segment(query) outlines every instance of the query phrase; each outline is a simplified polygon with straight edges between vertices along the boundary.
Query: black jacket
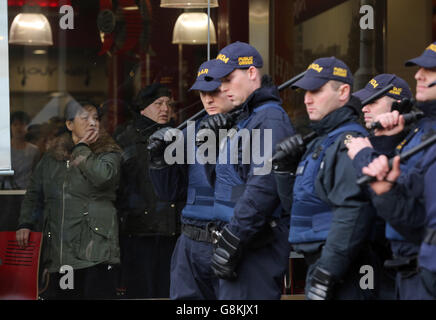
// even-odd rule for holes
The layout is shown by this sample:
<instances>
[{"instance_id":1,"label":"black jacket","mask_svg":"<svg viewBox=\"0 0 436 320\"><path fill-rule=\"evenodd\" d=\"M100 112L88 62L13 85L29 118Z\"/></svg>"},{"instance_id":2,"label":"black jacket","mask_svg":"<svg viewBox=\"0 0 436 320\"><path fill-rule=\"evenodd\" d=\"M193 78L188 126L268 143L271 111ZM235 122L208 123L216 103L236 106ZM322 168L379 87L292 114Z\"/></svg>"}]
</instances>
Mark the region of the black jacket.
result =
<instances>
[{"instance_id":1,"label":"black jacket","mask_svg":"<svg viewBox=\"0 0 436 320\"><path fill-rule=\"evenodd\" d=\"M339 279L343 278L362 248L370 239L373 234L375 226L375 214L366 195L356 183L356 175L351 160L348 156L346 147L344 143L349 136L362 136L356 132L346 132L339 137L326 151L321 168L315 182L315 189L318 196L332 207L333 218L329 233L319 262L320 266L328 270ZM320 138L312 142L315 146L323 140L327 134L345 123L357 122L360 105L353 96L346 106L341 107L328 115L323 119L312 126Z\"/></svg>"},{"instance_id":2,"label":"black jacket","mask_svg":"<svg viewBox=\"0 0 436 320\"><path fill-rule=\"evenodd\" d=\"M117 195L117 200L116 205L120 219L121 233L125 234L142 236L147 235L158 235L175 236L180 234L180 213L185 203L178 202L162 201L155 194L149 174L149 159L146 147L149 136L160 128L170 125L169 124L161 125L144 116L140 116L129 122L115 133L115 139L123 150L122 156L121 175L120 186Z\"/></svg>"}]
</instances>

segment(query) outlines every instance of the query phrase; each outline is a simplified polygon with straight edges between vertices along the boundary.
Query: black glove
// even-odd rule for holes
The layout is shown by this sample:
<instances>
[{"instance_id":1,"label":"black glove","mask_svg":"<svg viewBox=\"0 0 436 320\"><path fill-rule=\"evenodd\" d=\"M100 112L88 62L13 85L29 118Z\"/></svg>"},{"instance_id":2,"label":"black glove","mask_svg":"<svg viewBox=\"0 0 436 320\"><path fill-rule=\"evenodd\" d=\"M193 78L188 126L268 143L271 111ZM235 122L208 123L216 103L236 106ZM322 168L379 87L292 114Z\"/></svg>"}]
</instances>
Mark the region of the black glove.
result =
<instances>
[{"instance_id":1,"label":"black glove","mask_svg":"<svg viewBox=\"0 0 436 320\"><path fill-rule=\"evenodd\" d=\"M225 226L218 240L212 257L211 266L216 276L222 279L233 280L237 278L235 270L239 262L241 255L241 251L240 240L238 237L231 233L227 226Z\"/></svg>"},{"instance_id":2,"label":"black glove","mask_svg":"<svg viewBox=\"0 0 436 320\"><path fill-rule=\"evenodd\" d=\"M331 274L326 270L318 266L317 266L311 276L306 294L306 298L309 300L328 300L332 298L332 293L335 282Z\"/></svg>"},{"instance_id":3,"label":"black glove","mask_svg":"<svg viewBox=\"0 0 436 320\"><path fill-rule=\"evenodd\" d=\"M173 128L169 127L165 127L158 130L151 135L148 140L148 144L147 148L149 156L150 168L155 169L160 169L168 166L164 159L164 155L165 149L168 145L172 143L172 141L165 141L165 136L167 132Z\"/></svg>"},{"instance_id":4,"label":"black glove","mask_svg":"<svg viewBox=\"0 0 436 320\"><path fill-rule=\"evenodd\" d=\"M287 155L281 159L273 160L273 170L277 172L288 172L295 173L299 163L306 150L306 147L303 141L303 137L299 134L296 134L285 139L280 142L276 145L276 152L282 152Z\"/></svg>"},{"instance_id":5,"label":"black glove","mask_svg":"<svg viewBox=\"0 0 436 320\"><path fill-rule=\"evenodd\" d=\"M391 110L393 111L396 110L401 114L409 113L412 109L415 103L415 102L413 99L403 98L400 102L396 101L395 100L392 104Z\"/></svg>"},{"instance_id":6,"label":"black glove","mask_svg":"<svg viewBox=\"0 0 436 320\"><path fill-rule=\"evenodd\" d=\"M218 146L219 144L219 129L229 129L233 127L235 123L234 116L230 114L215 114L207 117L200 122L199 127L199 131L203 129L209 129L213 131L215 135ZM206 142L204 138L208 135L207 134L199 132L196 137L196 145L199 146Z\"/></svg>"}]
</instances>

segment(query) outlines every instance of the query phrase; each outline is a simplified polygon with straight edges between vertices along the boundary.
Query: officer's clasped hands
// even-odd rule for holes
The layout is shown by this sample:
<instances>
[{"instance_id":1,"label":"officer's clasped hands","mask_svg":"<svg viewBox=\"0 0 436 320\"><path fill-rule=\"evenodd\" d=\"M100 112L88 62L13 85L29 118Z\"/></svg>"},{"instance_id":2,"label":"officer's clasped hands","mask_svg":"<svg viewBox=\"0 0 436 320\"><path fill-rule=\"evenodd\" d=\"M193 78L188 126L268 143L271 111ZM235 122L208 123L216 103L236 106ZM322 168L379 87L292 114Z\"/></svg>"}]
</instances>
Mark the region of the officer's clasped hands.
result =
<instances>
[{"instance_id":1,"label":"officer's clasped hands","mask_svg":"<svg viewBox=\"0 0 436 320\"><path fill-rule=\"evenodd\" d=\"M395 157L392 164L392 170L389 166L388 157L382 155L372 161L368 166L363 168L362 173L366 175L376 177L377 181L370 184L373 191L378 195L380 195L390 191L401 173L400 168L400 157L398 156Z\"/></svg>"}]
</instances>

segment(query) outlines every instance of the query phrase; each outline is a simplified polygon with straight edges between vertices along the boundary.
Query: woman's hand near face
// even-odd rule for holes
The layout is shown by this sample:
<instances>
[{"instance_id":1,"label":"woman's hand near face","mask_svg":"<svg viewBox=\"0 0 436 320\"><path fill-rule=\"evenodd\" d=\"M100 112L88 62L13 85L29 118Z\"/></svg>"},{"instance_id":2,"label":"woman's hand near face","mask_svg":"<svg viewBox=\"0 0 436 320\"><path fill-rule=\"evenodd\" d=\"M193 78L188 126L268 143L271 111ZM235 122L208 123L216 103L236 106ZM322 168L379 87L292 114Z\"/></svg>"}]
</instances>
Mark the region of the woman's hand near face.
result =
<instances>
[{"instance_id":1,"label":"woman's hand near face","mask_svg":"<svg viewBox=\"0 0 436 320\"><path fill-rule=\"evenodd\" d=\"M85 135L78 143L84 143L88 145L90 145L96 142L99 136L99 132L98 128L94 128L89 130L88 130Z\"/></svg>"}]
</instances>

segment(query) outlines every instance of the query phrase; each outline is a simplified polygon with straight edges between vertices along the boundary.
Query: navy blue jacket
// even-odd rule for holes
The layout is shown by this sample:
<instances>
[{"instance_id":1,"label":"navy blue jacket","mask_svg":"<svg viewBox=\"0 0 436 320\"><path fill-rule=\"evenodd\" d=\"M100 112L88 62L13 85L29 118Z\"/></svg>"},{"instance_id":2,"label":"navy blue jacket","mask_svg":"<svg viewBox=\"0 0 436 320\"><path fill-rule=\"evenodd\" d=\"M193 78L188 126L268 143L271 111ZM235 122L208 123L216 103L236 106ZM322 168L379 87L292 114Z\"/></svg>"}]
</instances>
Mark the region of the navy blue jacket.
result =
<instances>
[{"instance_id":1,"label":"navy blue jacket","mask_svg":"<svg viewBox=\"0 0 436 320\"><path fill-rule=\"evenodd\" d=\"M370 136L369 139L373 147L374 148L367 147L363 149L356 154L353 160L353 166L355 167L357 175L360 176L362 175L362 169L374 160L374 159L383 154L389 157L395 156L395 152L396 148L406 136L410 128L396 135L392 136Z\"/></svg>"},{"instance_id":2,"label":"navy blue jacket","mask_svg":"<svg viewBox=\"0 0 436 320\"><path fill-rule=\"evenodd\" d=\"M429 167L426 171L424 182L424 198L426 209L426 216L425 227L436 231L436 199L435 195L436 185L436 146L433 146L427 153L424 162L429 164ZM419 264L421 268L420 275L425 286L432 295L436 297L436 246L433 239L433 242L429 243L425 241L421 244L419 256Z\"/></svg>"},{"instance_id":3,"label":"navy blue jacket","mask_svg":"<svg viewBox=\"0 0 436 320\"><path fill-rule=\"evenodd\" d=\"M358 254L363 245L369 241L373 233L375 226L374 221L375 217L368 198L362 190L356 183L356 175L351 161L347 154L347 149L344 143L350 136L355 137L363 135L357 132L346 132L337 138L333 144L326 150L325 155L315 182L315 189L317 196L331 207L333 218L327 238L318 264L330 272L338 279L342 279L348 270L350 265ZM308 150L315 150L317 145L323 141L327 134L345 123L358 122L360 103L356 98L351 97L350 101L344 106L334 111L318 122L311 125L319 136L308 145Z\"/></svg>"},{"instance_id":4,"label":"navy blue jacket","mask_svg":"<svg viewBox=\"0 0 436 320\"><path fill-rule=\"evenodd\" d=\"M245 185L244 191L238 200L234 208L234 214L228 225L231 231L239 237L243 241L247 241L264 227L272 216L274 209L280 206L280 200L277 193L277 189L274 177L271 170L270 174L258 175L254 175L253 170L257 167L263 167L263 164L254 164L252 157L249 164L242 164L241 161L234 165L237 173ZM260 129L260 149L264 151L264 129L271 129L272 133L271 150L274 150L275 145L287 137L295 134L294 129L286 113L275 108L266 108L252 115L250 120L244 127L252 132L251 129ZM281 105L281 101L278 91L276 87L264 83L262 87L254 91L247 99L242 106L243 112L237 121L242 121L251 115L254 109L271 102ZM242 144L239 144L239 155L242 151Z\"/></svg>"},{"instance_id":5,"label":"navy blue jacket","mask_svg":"<svg viewBox=\"0 0 436 320\"><path fill-rule=\"evenodd\" d=\"M374 205L377 209L377 213L387 221L398 232L409 241L416 244L420 243L422 239L424 229L425 211L425 206L423 196L423 177L431 161L431 154L426 151L421 151L421 157L406 174L402 173L398 180L396 185L388 192L379 196L373 194L372 201ZM425 131L430 133L436 129L436 102L420 104L418 106L425 114L425 118L420 120L417 125L418 128L426 128ZM405 255L416 254L417 252L405 253Z\"/></svg>"}]
</instances>

